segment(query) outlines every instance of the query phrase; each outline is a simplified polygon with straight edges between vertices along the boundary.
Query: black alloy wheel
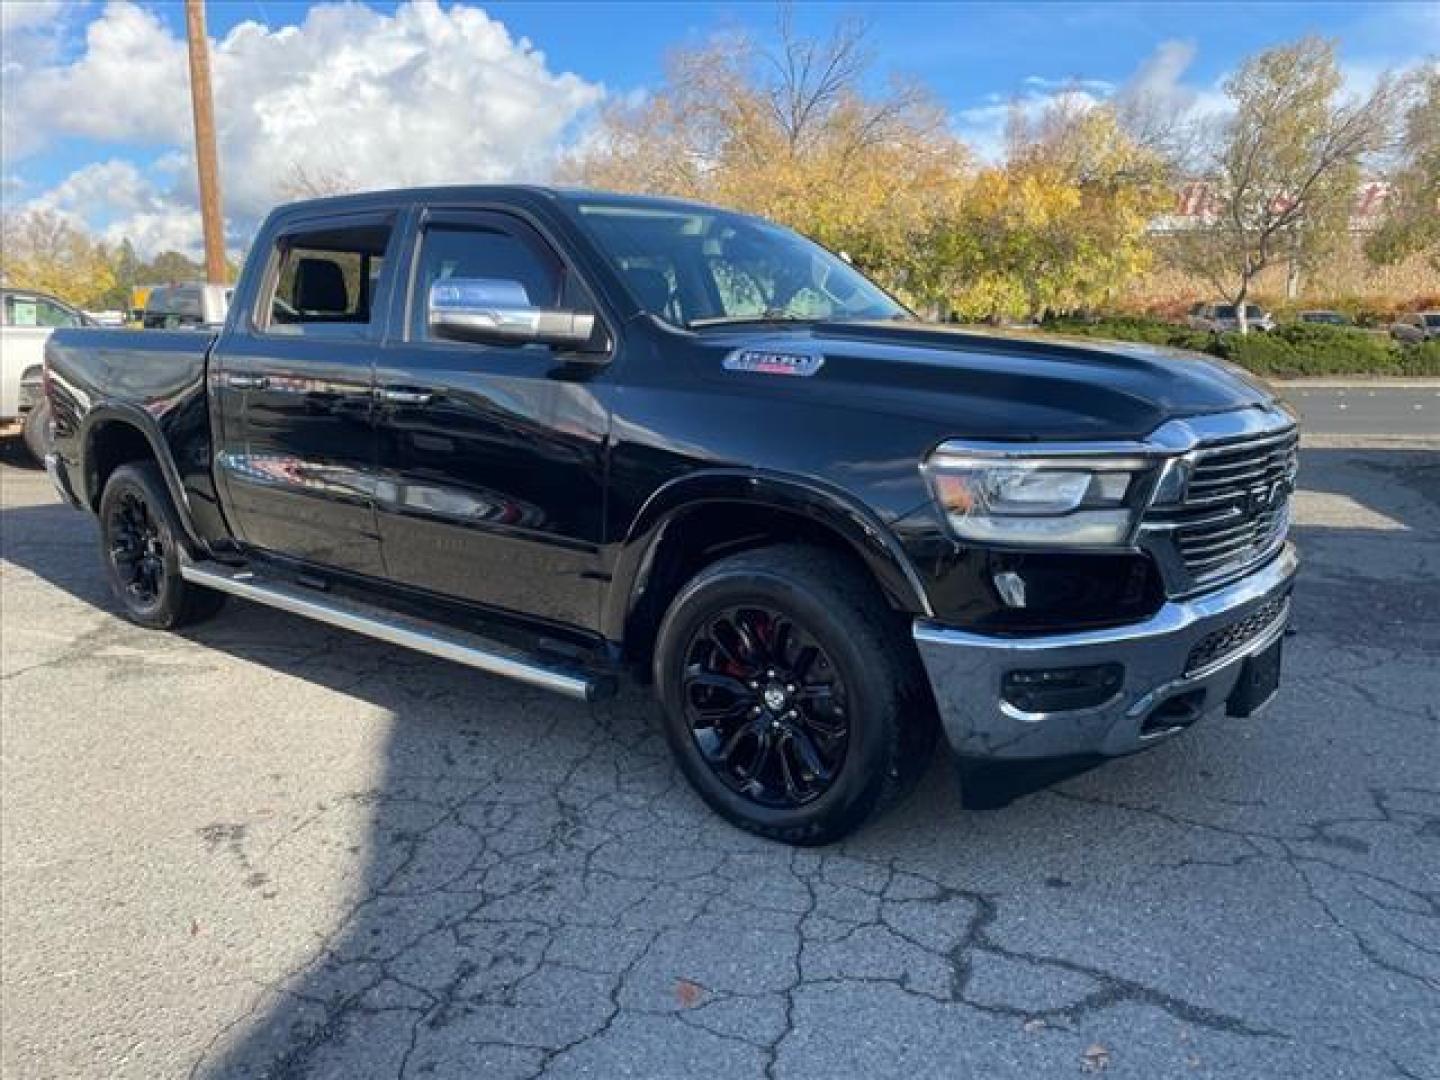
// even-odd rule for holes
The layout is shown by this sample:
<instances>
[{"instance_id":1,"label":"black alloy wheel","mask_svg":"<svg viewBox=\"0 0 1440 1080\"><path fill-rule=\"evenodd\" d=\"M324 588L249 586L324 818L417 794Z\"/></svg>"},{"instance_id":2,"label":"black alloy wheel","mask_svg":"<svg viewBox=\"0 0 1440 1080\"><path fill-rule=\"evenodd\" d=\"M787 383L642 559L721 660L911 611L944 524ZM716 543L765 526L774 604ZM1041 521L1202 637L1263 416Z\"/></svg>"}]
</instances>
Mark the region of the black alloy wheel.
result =
<instances>
[{"instance_id":1,"label":"black alloy wheel","mask_svg":"<svg viewBox=\"0 0 1440 1080\"><path fill-rule=\"evenodd\" d=\"M794 844L813 845L837 841L912 787L928 763L937 728L933 705L909 631L909 615L893 610L864 568L836 551L802 544L782 544L726 556L700 570L673 598L658 630L652 662L666 738L686 779L713 809L739 827L768 838Z\"/></svg>"},{"instance_id":2,"label":"black alloy wheel","mask_svg":"<svg viewBox=\"0 0 1440 1080\"><path fill-rule=\"evenodd\" d=\"M122 492L109 510L107 521L108 550L116 581L124 588L130 604L141 610L152 608L158 602L166 573L164 539L156 518L139 489L130 488Z\"/></svg>"},{"instance_id":3,"label":"black alloy wheel","mask_svg":"<svg viewBox=\"0 0 1440 1080\"><path fill-rule=\"evenodd\" d=\"M225 595L185 581L181 574L181 527L161 472L152 461L121 465L106 481L98 509L104 566L113 593L129 620L154 629L173 629L207 617L220 609Z\"/></svg>"},{"instance_id":4,"label":"black alloy wheel","mask_svg":"<svg viewBox=\"0 0 1440 1080\"><path fill-rule=\"evenodd\" d=\"M682 682L687 723L702 757L723 783L740 795L765 807L790 808L806 805L827 791L843 766L850 735L845 685L828 654L797 620L772 605L731 607L716 614L691 635Z\"/></svg>"}]
</instances>

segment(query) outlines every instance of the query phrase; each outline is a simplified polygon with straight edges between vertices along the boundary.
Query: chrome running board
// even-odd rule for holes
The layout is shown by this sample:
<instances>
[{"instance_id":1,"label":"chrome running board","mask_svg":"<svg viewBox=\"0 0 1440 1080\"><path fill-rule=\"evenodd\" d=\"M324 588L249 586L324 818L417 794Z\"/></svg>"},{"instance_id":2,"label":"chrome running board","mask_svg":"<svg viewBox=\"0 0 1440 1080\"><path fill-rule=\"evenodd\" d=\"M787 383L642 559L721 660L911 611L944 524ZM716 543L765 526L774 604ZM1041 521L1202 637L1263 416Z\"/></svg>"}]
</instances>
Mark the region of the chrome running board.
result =
<instances>
[{"instance_id":1,"label":"chrome running board","mask_svg":"<svg viewBox=\"0 0 1440 1080\"><path fill-rule=\"evenodd\" d=\"M321 593L283 581L268 579L247 570L212 568L182 561L181 576L189 582L420 652L450 660L490 674L501 676L583 701L594 701L610 696L614 690L613 679L542 663L527 655L474 634Z\"/></svg>"}]
</instances>

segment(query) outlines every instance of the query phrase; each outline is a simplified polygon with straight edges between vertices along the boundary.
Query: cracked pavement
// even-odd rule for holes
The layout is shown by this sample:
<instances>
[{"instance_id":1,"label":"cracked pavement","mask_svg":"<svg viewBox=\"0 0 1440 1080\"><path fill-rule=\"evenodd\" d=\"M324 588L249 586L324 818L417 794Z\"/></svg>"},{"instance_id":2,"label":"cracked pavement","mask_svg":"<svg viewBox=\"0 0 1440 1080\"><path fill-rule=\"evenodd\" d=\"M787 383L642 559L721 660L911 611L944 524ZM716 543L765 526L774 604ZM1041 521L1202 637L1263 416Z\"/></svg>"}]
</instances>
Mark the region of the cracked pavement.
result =
<instances>
[{"instance_id":1,"label":"cracked pavement","mask_svg":"<svg viewBox=\"0 0 1440 1080\"><path fill-rule=\"evenodd\" d=\"M736 832L709 813L673 769L643 689L590 708L241 602L182 637L140 630L119 619L102 583L92 522L56 503L41 473L0 464L0 660L3 1001L0 1071L7 1077L905 1077L1032 1077L1101 1071L1117 1077L1440 1077L1440 443L1400 439L1372 445L1315 439L1303 450L1296 536L1306 559L1280 699L1260 719L1213 719L1151 752L1057 779L1015 774L1008 806L967 810L942 755L916 794L841 846L796 851Z\"/></svg>"}]
</instances>

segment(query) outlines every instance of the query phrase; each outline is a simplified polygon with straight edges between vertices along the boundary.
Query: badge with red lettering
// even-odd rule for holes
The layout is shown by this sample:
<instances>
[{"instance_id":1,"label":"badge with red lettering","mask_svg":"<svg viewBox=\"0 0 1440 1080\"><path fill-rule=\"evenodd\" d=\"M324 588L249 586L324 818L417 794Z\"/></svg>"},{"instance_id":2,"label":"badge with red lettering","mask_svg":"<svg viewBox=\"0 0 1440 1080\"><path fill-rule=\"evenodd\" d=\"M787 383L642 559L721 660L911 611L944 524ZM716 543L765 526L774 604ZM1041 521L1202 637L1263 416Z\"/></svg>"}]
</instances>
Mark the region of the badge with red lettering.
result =
<instances>
[{"instance_id":1,"label":"badge with red lettering","mask_svg":"<svg viewBox=\"0 0 1440 1080\"><path fill-rule=\"evenodd\" d=\"M725 370L773 375L807 377L814 375L823 366L824 356L817 353L746 348L733 351L722 361Z\"/></svg>"}]
</instances>

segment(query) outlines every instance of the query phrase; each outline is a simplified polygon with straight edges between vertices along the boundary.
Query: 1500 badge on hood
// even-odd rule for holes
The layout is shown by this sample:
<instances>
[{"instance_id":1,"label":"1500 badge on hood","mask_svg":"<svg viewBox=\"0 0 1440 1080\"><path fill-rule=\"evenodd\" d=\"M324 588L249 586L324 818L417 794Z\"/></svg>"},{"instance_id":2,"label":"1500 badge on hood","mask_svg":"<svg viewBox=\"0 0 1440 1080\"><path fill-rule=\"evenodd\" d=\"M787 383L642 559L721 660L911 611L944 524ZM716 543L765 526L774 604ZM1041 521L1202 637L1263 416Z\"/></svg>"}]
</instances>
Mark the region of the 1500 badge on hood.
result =
<instances>
[{"instance_id":1,"label":"1500 badge on hood","mask_svg":"<svg viewBox=\"0 0 1440 1080\"><path fill-rule=\"evenodd\" d=\"M723 366L726 370L774 375L808 377L818 372L825 362L822 354L793 351L779 351L748 348L736 350L727 355L723 361Z\"/></svg>"}]
</instances>

